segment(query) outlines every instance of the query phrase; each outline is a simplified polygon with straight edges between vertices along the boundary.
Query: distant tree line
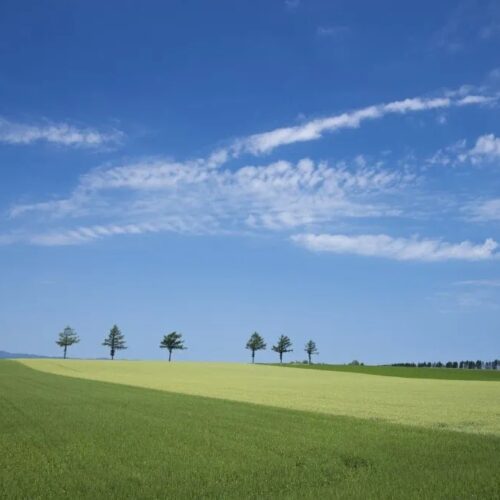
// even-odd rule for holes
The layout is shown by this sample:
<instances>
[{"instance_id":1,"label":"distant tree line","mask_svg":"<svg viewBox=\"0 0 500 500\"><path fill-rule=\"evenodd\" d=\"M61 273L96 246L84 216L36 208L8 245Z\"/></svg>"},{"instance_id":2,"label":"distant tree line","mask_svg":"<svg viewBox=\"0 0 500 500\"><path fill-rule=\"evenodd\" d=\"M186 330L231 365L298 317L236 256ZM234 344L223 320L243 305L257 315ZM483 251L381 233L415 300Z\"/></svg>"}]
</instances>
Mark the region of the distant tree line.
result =
<instances>
[{"instance_id":1,"label":"distant tree line","mask_svg":"<svg viewBox=\"0 0 500 500\"><path fill-rule=\"evenodd\" d=\"M449 361L443 364L441 361L435 362L402 363L394 363L390 366L408 367L443 368L466 369L494 369L492 370L500 369L500 359L496 359L492 361L486 361L478 360L474 361L470 360L462 361Z\"/></svg>"},{"instance_id":2,"label":"distant tree line","mask_svg":"<svg viewBox=\"0 0 500 500\"><path fill-rule=\"evenodd\" d=\"M113 361L118 351L127 349L125 337L117 325L113 325L108 334L103 341L102 345L109 348L110 359ZM159 347L168 351L168 361L171 362L173 350L187 350L181 333L174 331L162 338ZM80 340L74 329L68 326L59 334L56 344L63 348L63 356L66 360L68 347L79 342ZM255 356L256 352L266 349L267 345L263 338L258 332L254 332L250 337L245 348L251 351L251 362L255 363ZM289 337L285 335L281 335L271 349L278 354L280 363L283 363L283 355L290 352L293 352L292 343ZM313 340L309 340L305 345L304 350L307 355L309 364L312 364L312 356L319 354L316 344Z\"/></svg>"}]
</instances>

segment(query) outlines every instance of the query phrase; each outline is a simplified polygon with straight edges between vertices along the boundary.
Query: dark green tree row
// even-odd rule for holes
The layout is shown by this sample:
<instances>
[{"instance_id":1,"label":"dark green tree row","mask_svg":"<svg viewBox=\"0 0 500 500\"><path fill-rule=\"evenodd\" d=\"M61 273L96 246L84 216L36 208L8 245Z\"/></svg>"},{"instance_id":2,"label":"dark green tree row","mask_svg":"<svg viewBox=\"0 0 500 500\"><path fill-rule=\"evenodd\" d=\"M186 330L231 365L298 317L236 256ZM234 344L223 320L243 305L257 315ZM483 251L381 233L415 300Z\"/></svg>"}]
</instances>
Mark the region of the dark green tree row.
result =
<instances>
[{"instance_id":1,"label":"dark green tree row","mask_svg":"<svg viewBox=\"0 0 500 500\"><path fill-rule=\"evenodd\" d=\"M109 348L111 361L115 358L117 351L127 349L125 337L116 324L110 330L102 345ZM173 351L187 349L182 338L182 334L174 331L169 334L164 336L160 343L160 348L168 350L168 361L171 361ZM67 326L59 335L56 344L63 348L64 360L67 356L67 349L80 341L79 337L71 327ZM255 352L265 350L267 346L262 336L258 332L253 332L245 347L251 351L252 364L255 362ZM292 346L292 342L288 336L281 335L271 349L279 355L280 364L282 363L284 354L293 351ZM311 364L313 355L319 354L317 347L314 341L310 340L306 344L304 350L307 354L309 364Z\"/></svg>"},{"instance_id":2,"label":"dark green tree row","mask_svg":"<svg viewBox=\"0 0 500 500\"><path fill-rule=\"evenodd\" d=\"M500 368L500 360L496 359L492 361L485 361L479 360L473 361L469 360L463 361L449 361L443 364L441 361L435 362L402 363L395 363L390 366L409 367L445 368L466 369L495 369L495 370Z\"/></svg>"}]
</instances>

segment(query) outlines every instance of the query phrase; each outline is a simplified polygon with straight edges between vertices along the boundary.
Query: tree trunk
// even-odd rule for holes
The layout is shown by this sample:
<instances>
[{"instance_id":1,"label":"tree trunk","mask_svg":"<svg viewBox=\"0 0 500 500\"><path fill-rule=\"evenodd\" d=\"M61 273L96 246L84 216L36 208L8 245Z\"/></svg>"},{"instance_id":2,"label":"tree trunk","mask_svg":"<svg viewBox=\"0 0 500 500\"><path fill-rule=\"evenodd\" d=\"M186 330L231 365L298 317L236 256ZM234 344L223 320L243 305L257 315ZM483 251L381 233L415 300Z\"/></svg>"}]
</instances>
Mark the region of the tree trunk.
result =
<instances>
[{"instance_id":1,"label":"tree trunk","mask_svg":"<svg viewBox=\"0 0 500 500\"><path fill-rule=\"evenodd\" d=\"M114 357L115 353L113 348L110 353L111 357L111 360L114 360Z\"/></svg>"},{"instance_id":2,"label":"tree trunk","mask_svg":"<svg viewBox=\"0 0 500 500\"><path fill-rule=\"evenodd\" d=\"M282 354L284 353L280 352L279 354L280 360L280 364L282 364Z\"/></svg>"},{"instance_id":3,"label":"tree trunk","mask_svg":"<svg viewBox=\"0 0 500 500\"><path fill-rule=\"evenodd\" d=\"M168 361L171 362L171 356L172 352L173 351L169 350L169 356Z\"/></svg>"},{"instance_id":4,"label":"tree trunk","mask_svg":"<svg viewBox=\"0 0 500 500\"><path fill-rule=\"evenodd\" d=\"M65 345L64 348L64 359L66 359L67 351L67 345Z\"/></svg>"},{"instance_id":5,"label":"tree trunk","mask_svg":"<svg viewBox=\"0 0 500 500\"><path fill-rule=\"evenodd\" d=\"M308 364L311 365L311 353L308 353Z\"/></svg>"},{"instance_id":6,"label":"tree trunk","mask_svg":"<svg viewBox=\"0 0 500 500\"><path fill-rule=\"evenodd\" d=\"M252 350L252 365L254 362L255 352L256 351Z\"/></svg>"}]
</instances>

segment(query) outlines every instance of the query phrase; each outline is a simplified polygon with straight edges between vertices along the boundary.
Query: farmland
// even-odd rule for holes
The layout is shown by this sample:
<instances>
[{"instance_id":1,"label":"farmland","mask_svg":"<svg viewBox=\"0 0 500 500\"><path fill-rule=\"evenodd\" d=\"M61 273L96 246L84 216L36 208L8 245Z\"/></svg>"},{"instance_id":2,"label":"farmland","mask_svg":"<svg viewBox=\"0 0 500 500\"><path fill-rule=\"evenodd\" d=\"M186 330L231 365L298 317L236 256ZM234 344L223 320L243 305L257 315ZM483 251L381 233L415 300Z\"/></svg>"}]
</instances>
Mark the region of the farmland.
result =
<instances>
[{"instance_id":1,"label":"farmland","mask_svg":"<svg viewBox=\"0 0 500 500\"><path fill-rule=\"evenodd\" d=\"M40 360L23 360L24 364L33 368L55 374L96 380L165 391L306 411L313 411L327 414L386 420L391 422L471 432L485 432L500 435L500 384L477 381L443 380L432 380L412 378L386 377L330 371L289 369L284 367L225 363L178 363L125 361Z\"/></svg>"},{"instance_id":2,"label":"farmland","mask_svg":"<svg viewBox=\"0 0 500 500\"><path fill-rule=\"evenodd\" d=\"M0 448L9 451L0 457L0 481L3 497L34 498L74 497L147 498L235 498L318 498L372 498L494 498L498 493L500 474L499 383L487 382L405 379L369 375L234 364L84 361L0 361ZM416 399L408 411L395 409L409 404ZM413 416L418 406L426 409ZM355 397L348 394L363 391ZM459 420L453 413L464 415Z\"/></svg>"},{"instance_id":3,"label":"farmland","mask_svg":"<svg viewBox=\"0 0 500 500\"><path fill-rule=\"evenodd\" d=\"M416 367L382 366L346 365L318 364L307 364L295 363L285 365L286 367L308 369L367 374L385 376L409 378L441 379L448 380L464 380L493 381L500 382L500 370L481 370L459 369Z\"/></svg>"}]
</instances>

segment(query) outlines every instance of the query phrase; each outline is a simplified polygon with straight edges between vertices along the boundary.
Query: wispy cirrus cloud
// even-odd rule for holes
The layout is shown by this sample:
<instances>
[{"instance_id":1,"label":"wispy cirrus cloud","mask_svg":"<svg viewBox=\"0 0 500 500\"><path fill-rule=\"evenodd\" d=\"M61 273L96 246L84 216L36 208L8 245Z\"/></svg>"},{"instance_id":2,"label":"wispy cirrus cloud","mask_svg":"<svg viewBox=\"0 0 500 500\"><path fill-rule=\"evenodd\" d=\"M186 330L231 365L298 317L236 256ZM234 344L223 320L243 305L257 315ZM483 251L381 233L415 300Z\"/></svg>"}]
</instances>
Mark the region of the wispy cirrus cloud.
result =
<instances>
[{"instance_id":1,"label":"wispy cirrus cloud","mask_svg":"<svg viewBox=\"0 0 500 500\"><path fill-rule=\"evenodd\" d=\"M397 196L415 181L415 176L409 172L392 171L380 165L371 166L366 160L356 159L351 166L342 161L332 165L325 162L316 163L306 158L296 163L279 161L264 165L248 165L237 169L215 168L197 161L185 163L156 159L113 167L99 168L83 176L72 194L69 198L13 206L10 212L12 218L48 225L65 223L74 226L76 221L89 221L78 226L100 228L92 233L97 238L123 233L115 231L104 231L101 227L139 227L148 230L152 227L165 231L187 231L200 232L200 227L207 227L206 218L211 220L210 226L213 231L269 230L282 231L349 218L368 218L399 215L399 210L381 201L381 196ZM78 243L93 239L87 229L83 232L71 228L67 231L56 230L58 235L32 239L31 243L48 244ZM108 222L92 223L93 219ZM178 222L177 226L171 223L172 218Z\"/></svg>"},{"instance_id":2,"label":"wispy cirrus cloud","mask_svg":"<svg viewBox=\"0 0 500 500\"><path fill-rule=\"evenodd\" d=\"M413 169L400 166L388 168L383 161L372 162L360 156L346 162L315 162L308 158L295 162L280 160L265 164L247 163L237 168L234 164L246 154L258 156L285 145L318 139L327 133L361 126L366 120L376 120L391 114L399 115L471 105L483 105L497 99L496 95L487 94L485 90L463 86L459 90L443 92L441 96L430 98L412 98L370 106L293 126L246 136L216 150L205 158L179 162L163 158L148 158L124 164L108 165L91 170L80 178L72 193L66 197L13 205L9 212L11 220L22 221L32 229L16 235L15 240L42 245L78 244L122 234L140 234L161 231L190 232L198 233L209 228L211 232L268 231L320 231L296 236L296 241L311 247L318 237L335 244L352 242L352 254L360 243L372 243L374 254L404 260L445 260L449 258L480 260L482 255L493 254L495 242L488 239L484 245L475 245L467 241L453 245L439 240L393 238L384 234L359 236L329 235L332 225L349 220L398 217L404 214L409 192L420 179ZM5 235L3 243L12 241L11 235ZM68 144L78 144L78 140L68 138ZM97 139L89 139L89 143L97 143ZM468 153L464 144L462 154ZM430 252L424 258L425 248Z\"/></svg>"},{"instance_id":3,"label":"wispy cirrus cloud","mask_svg":"<svg viewBox=\"0 0 500 500\"><path fill-rule=\"evenodd\" d=\"M478 200L469 204L465 206L463 210L467 217L468 218L474 221L482 222L489 221L500 221L500 198L494 198L492 199L482 200Z\"/></svg>"},{"instance_id":4,"label":"wispy cirrus cloud","mask_svg":"<svg viewBox=\"0 0 500 500\"><path fill-rule=\"evenodd\" d=\"M426 163L447 166L453 166L463 164L475 164L488 163L500 159L500 137L496 137L494 134L490 133L478 137L472 147L468 147L465 139L460 140L451 145L444 148L440 149L429 158Z\"/></svg>"},{"instance_id":5,"label":"wispy cirrus cloud","mask_svg":"<svg viewBox=\"0 0 500 500\"><path fill-rule=\"evenodd\" d=\"M456 106L477 105L498 100L498 95L479 95L475 94L459 95L455 93L448 93L444 96L431 98L409 98L398 101L370 106L352 111L308 121L300 125L279 128L271 131L254 134L237 141L232 145L231 150L234 155L245 153L257 155L271 152L278 147L295 143L311 141L322 138L325 133L330 133L344 129L360 127L363 122L382 118L388 115L395 114L406 115L404 114L434 110L441 110Z\"/></svg>"},{"instance_id":6,"label":"wispy cirrus cloud","mask_svg":"<svg viewBox=\"0 0 500 500\"><path fill-rule=\"evenodd\" d=\"M461 312L467 312L471 310L488 309L492 309L496 310L500 308L500 279L486 279L471 279L453 282L450 286L433 294L430 298L439 308L443 312L450 312L454 314Z\"/></svg>"},{"instance_id":7,"label":"wispy cirrus cloud","mask_svg":"<svg viewBox=\"0 0 500 500\"><path fill-rule=\"evenodd\" d=\"M44 142L62 146L95 148L118 143L122 140L124 136L123 132L116 130L105 132L90 128L80 128L67 123L55 123L49 122L34 124L30 124L11 121L4 118L0 117L0 142L15 145L27 145L39 142Z\"/></svg>"},{"instance_id":8,"label":"wispy cirrus cloud","mask_svg":"<svg viewBox=\"0 0 500 500\"><path fill-rule=\"evenodd\" d=\"M492 239L487 239L483 244L475 244L468 241L463 241L459 243L451 243L440 240L412 238L395 238L385 234L344 235L340 234L301 234L292 236L293 241L306 249L319 252L327 252L337 254L349 254L372 257L380 257L402 261L423 261L430 262L452 260L476 261L493 259L499 257L498 248L498 243Z\"/></svg>"},{"instance_id":9,"label":"wispy cirrus cloud","mask_svg":"<svg viewBox=\"0 0 500 500\"><path fill-rule=\"evenodd\" d=\"M161 221L134 223L81 226L71 229L64 229L54 230L43 233L29 235L28 240L30 243L42 246L58 246L77 245L87 243L111 236L124 235L137 235L149 233L155 233L167 231L179 233L196 234L208 234L215 230L216 222L210 217L206 216L194 218L185 215L183 216L177 216L163 217Z\"/></svg>"}]
</instances>

